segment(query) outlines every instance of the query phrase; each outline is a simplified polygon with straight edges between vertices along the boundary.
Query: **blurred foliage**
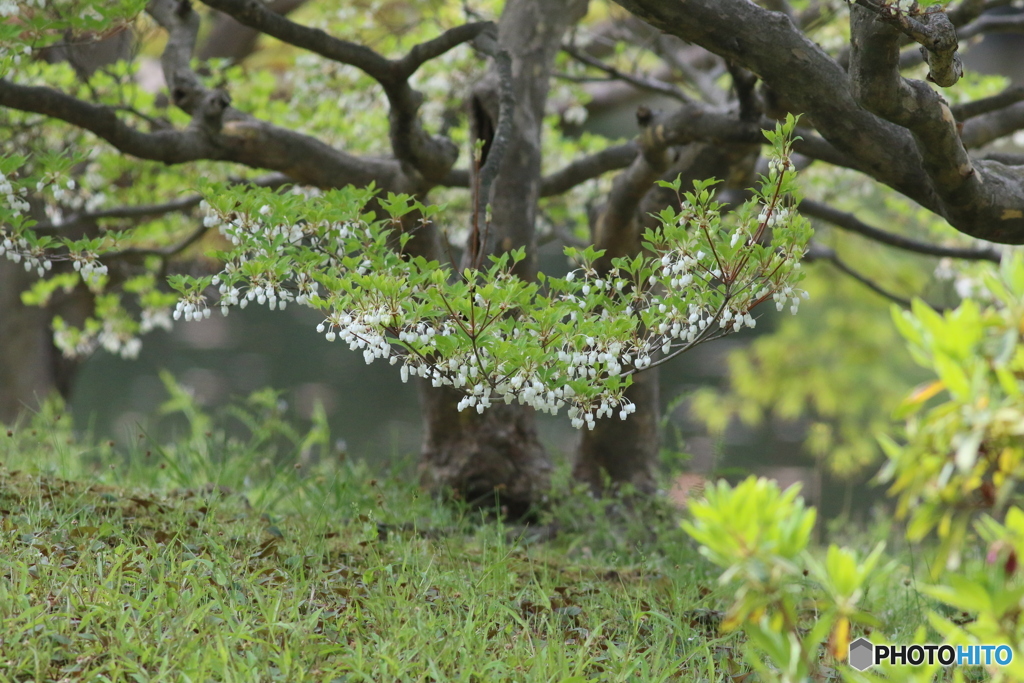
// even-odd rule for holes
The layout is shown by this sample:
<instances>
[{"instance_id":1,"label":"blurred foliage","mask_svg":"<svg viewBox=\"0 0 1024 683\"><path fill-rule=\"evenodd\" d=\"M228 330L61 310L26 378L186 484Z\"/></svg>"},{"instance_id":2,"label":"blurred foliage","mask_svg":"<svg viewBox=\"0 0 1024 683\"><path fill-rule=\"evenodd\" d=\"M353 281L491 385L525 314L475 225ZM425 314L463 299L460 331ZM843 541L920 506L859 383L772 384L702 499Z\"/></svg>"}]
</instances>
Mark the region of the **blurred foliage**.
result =
<instances>
[{"instance_id":1,"label":"blurred foliage","mask_svg":"<svg viewBox=\"0 0 1024 683\"><path fill-rule=\"evenodd\" d=\"M984 667L988 681L1016 681L1024 678L1024 580L1017 564L1024 550L1024 514L1019 506L1024 454L1024 256L1015 253L982 274L987 301L968 299L943 315L916 299L911 311L893 310L893 317L914 359L932 373L935 379L916 388L894 412L907 423L902 436L880 436L888 461L878 478L892 483L889 493L898 498L897 517L910 519L905 532L908 542L919 543L934 529L940 541L931 553L931 583L920 590L940 603L929 615L931 630L920 628L911 642L935 642L936 636L949 645L1006 645L1014 653L1008 665ZM857 603L871 585L883 585L893 564L878 568L882 545L862 560L851 550L832 545L823 562L805 554L814 515L802 505L795 487L782 494L774 483L751 478L733 488L724 482L709 490L706 501L691 505L694 521L682 525L702 546L700 551L725 570L719 581L734 585L735 601L726 624L742 627L749 637L749 659L765 681L796 682L822 676L825 664L845 659L857 622L877 629L877 621L858 610ZM885 681L931 681L941 668L935 665L883 667ZM875 643L911 644L886 632L860 630ZM801 624L800 602L812 600L817 618L810 626ZM844 676L854 681L884 680L881 672L849 672ZM972 680L978 669L956 669L952 680ZM828 632L828 656L818 651Z\"/></svg>"},{"instance_id":2,"label":"blurred foliage","mask_svg":"<svg viewBox=\"0 0 1024 683\"><path fill-rule=\"evenodd\" d=\"M716 434L721 434L735 416L752 427L774 418L806 425L805 449L836 474L845 478L861 474L877 463L879 452L875 435L889 426L890 414L910 385L908 356L900 350L897 335L886 317L883 301L843 275L818 267L809 268L805 285L811 296L801 316L782 318L775 330L728 354L728 389L701 388L694 396L693 411Z\"/></svg>"}]
</instances>

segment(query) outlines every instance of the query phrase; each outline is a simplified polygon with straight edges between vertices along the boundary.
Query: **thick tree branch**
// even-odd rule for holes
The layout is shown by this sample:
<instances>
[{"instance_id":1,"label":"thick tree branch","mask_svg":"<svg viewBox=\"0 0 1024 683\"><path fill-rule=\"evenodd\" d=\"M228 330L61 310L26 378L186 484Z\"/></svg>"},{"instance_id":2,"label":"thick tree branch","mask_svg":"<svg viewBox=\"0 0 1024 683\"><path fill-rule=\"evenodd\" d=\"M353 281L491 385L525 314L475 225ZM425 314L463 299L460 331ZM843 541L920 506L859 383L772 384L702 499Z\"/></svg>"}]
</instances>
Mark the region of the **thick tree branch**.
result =
<instances>
[{"instance_id":1,"label":"thick tree branch","mask_svg":"<svg viewBox=\"0 0 1024 683\"><path fill-rule=\"evenodd\" d=\"M271 11L258 0L204 0L205 4L229 15L241 23L300 48L314 52L334 61L359 68L379 82L384 89L390 105L389 119L392 148L396 157L409 167L406 171L419 173L430 184L438 184L447 174L458 157L458 148L446 137L429 135L422 127L419 115L423 95L409 85L408 78L425 62L441 55L458 45L475 39L494 28L491 22L477 22L456 27L431 40L416 46L400 59L390 60L364 46L335 38L320 30L304 26Z\"/></svg>"},{"instance_id":2,"label":"thick tree branch","mask_svg":"<svg viewBox=\"0 0 1024 683\"><path fill-rule=\"evenodd\" d=\"M972 149L981 147L995 140L1015 132L1024 128L1024 101L996 111L974 117L966 122L961 133L961 137L965 146Z\"/></svg>"},{"instance_id":3,"label":"thick tree branch","mask_svg":"<svg viewBox=\"0 0 1024 683\"><path fill-rule=\"evenodd\" d=\"M278 171L294 179L297 183L325 187L339 187L349 184L365 186L372 182L385 189L398 192L411 190L409 182L395 160L356 157L333 148L313 138L274 126L232 110L232 119L226 122L220 132L212 134L203 128L191 126L184 130L168 130L144 133L122 122L111 108L82 101L51 88L19 85L0 79L0 105L59 119L95 134L126 154L167 164L178 164L201 160L231 161L252 167Z\"/></svg>"},{"instance_id":4,"label":"thick tree branch","mask_svg":"<svg viewBox=\"0 0 1024 683\"><path fill-rule=\"evenodd\" d=\"M543 178L541 182L540 196L545 197L560 195L585 182L598 177L607 172L627 167L639 154L640 148L636 140L619 145L611 146L593 154L582 157L572 162L563 168Z\"/></svg>"},{"instance_id":5,"label":"thick tree branch","mask_svg":"<svg viewBox=\"0 0 1024 683\"><path fill-rule=\"evenodd\" d=\"M804 199L797 208L804 215L822 220L844 230L858 234L875 241L908 251L939 257L948 257L967 260L983 260L999 263L1002 254L994 248L969 248L947 247L922 242L876 228L865 223L852 214L841 211L823 203Z\"/></svg>"},{"instance_id":6,"label":"thick tree branch","mask_svg":"<svg viewBox=\"0 0 1024 683\"><path fill-rule=\"evenodd\" d=\"M488 232L490 228L489 209L492 200L491 192L512 136L513 117L516 104L512 68L512 58L506 50L499 50L493 57L495 70L498 76L499 87L498 114L493 136L489 143L489 148L486 160L480 169L477 180L478 186L475 190L477 203L474 221L474 229L476 233L470 243L472 247L467 249L464 260L464 266L480 267L484 250L488 245Z\"/></svg>"},{"instance_id":7,"label":"thick tree branch","mask_svg":"<svg viewBox=\"0 0 1024 683\"><path fill-rule=\"evenodd\" d=\"M921 166L920 157L912 138L905 130L868 112L854 99L846 71L805 35L783 14L766 10L747 0L614 0L619 4L660 29L704 48L759 75L764 82L783 97L841 154L849 160L849 165L892 187L925 206L936 210L942 206Z\"/></svg>"},{"instance_id":8,"label":"thick tree branch","mask_svg":"<svg viewBox=\"0 0 1024 683\"><path fill-rule=\"evenodd\" d=\"M319 29L307 27L292 21L277 13L270 11L260 0L204 0L204 4L230 16L240 23L284 42L318 54L330 60L356 67L380 82L392 82L396 75L391 61L366 46L336 38Z\"/></svg>"},{"instance_id":9,"label":"thick tree branch","mask_svg":"<svg viewBox=\"0 0 1024 683\"><path fill-rule=\"evenodd\" d=\"M512 83L515 100L507 153L502 157L490 196L491 227L483 236L482 254L496 254L523 247L528 257L516 264L514 271L520 278L533 279L537 269L535 228L541 175L541 139L544 115L554 59L563 41L567 28L583 17L587 4L586 0L510 0L505 6L498 27L497 49L507 51L512 59ZM494 61L487 77L474 88L474 112L472 118L475 138L493 141L500 117L501 75L498 71L499 63ZM477 123L486 125L488 130L481 129Z\"/></svg>"},{"instance_id":10,"label":"thick tree branch","mask_svg":"<svg viewBox=\"0 0 1024 683\"><path fill-rule=\"evenodd\" d=\"M854 0L855 4L871 13L879 20L893 27L920 45L923 55L929 66L928 80L944 87L949 87L956 83L963 75L963 66L958 51L957 33L954 25L944 11L931 11L915 16L878 0ZM895 43L898 51L899 42Z\"/></svg>"},{"instance_id":11,"label":"thick tree branch","mask_svg":"<svg viewBox=\"0 0 1024 683\"><path fill-rule=\"evenodd\" d=\"M496 27L491 21L479 21L450 28L440 35L430 40L415 46L403 57L392 62L397 75L395 79L406 80L410 77L426 62L441 56L461 44L477 40L488 34L486 40L482 40L476 44L478 48L490 55L491 50L484 45L490 45L496 37Z\"/></svg>"},{"instance_id":12,"label":"thick tree branch","mask_svg":"<svg viewBox=\"0 0 1024 683\"><path fill-rule=\"evenodd\" d=\"M876 17L872 11L856 6L851 9L852 52L850 73L860 102L869 110L907 129L912 133L922 158L923 166L943 203L941 214L962 231L994 242L1024 243L1024 191L1021 174L1010 167L991 161L973 163L961 138L955 118L943 98L924 82L902 78L899 72L898 31Z\"/></svg>"}]
</instances>

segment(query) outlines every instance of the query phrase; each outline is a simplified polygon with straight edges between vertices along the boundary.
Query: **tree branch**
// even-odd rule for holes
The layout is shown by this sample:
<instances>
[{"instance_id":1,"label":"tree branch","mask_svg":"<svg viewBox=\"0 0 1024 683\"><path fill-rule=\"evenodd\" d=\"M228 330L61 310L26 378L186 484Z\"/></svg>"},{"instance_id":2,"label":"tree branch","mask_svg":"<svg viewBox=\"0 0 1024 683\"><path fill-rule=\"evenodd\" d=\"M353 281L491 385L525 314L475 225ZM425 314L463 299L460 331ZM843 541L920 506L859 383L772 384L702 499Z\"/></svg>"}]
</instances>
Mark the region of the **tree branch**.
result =
<instances>
[{"instance_id":1,"label":"tree branch","mask_svg":"<svg viewBox=\"0 0 1024 683\"><path fill-rule=\"evenodd\" d=\"M921 167L920 157L913 140L907 131L866 111L853 97L847 72L782 14L764 9L747 0L688 0L684 2L657 0L614 0L620 5L659 29L702 47L759 75L765 84L791 104L793 111L805 113L804 121L813 126L830 145L848 160L848 165L869 175L935 211L942 206Z\"/></svg>"},{"instance_id":2,"label":"tree branch","mask_svg":"<svg viewBox=\"0 0 1024 683\"><path fill-rule=\"evenodd\" d=\"M507 150L512 134L513 118L516 102L514 89L511 54L504 50L499 50L493 57L495 70L498 76L499 90L499 107L497 121L486 160L479 171L477 192L478 202L473 229L486 231L484 235L478 235L475 243L478 253L470 255L467 248L467 256L475 267L479 267L482 256L490 245L486 232L490 227L489 210L492 188Z\"/></svg>"},{"instance_id":3,"label":"tree branch","mask_svg":"<svg viewBox=\"0 0 1024 683\"><path fill-rule=\"evenodd\" d=\"M965 123L961 134L961 138L965 146L972 149L981 147L995 140L1024 128L1024 101L1004 108L1000 110L977 116L970 119Z\"/></svg>"},{"instance_id":4,"label":"tree branch","mask_svg":"<svg viewBox=\"0 0 1024 683\"><path fill-rule=\"evenodd\" d=\"M984 98L951 106L951 110L957 122L963 122L976 117L1001 110L1024 100L1024 86L1012 86L998 94Z\"/></svg>"},{"instance_id":5,"label":"tree branch","mask_svg":"<svg viewBox=\"0 0 1024 683\"><path fill-rule=\"evenodd\" d=\"M1001 15L987 14L981 16L958 30L959 39L966 40L977 35L990 34L1024 33L1024 14L1007 14Z\"/></svg>"},{"instance_id":6,"label":"tree branch","mask_svg":"<svg viewBox=\"0 0 1024 683\"><path fill-rule=\"evenodd\" d=\"M589 180L599 177L607 172L627 167L639 155L640 147L635 140L626 143L608 147L596 153L579 158L557 171L541 179L540 197L546 197L560 195Z\"/></svg>"},{"instance_id":7,"label":"tree branch","mask_svg":"<svg viewBox=\"0 0 1024 683\"><path fill-rule=\"evenodd\" d=\"M868 110L911 131L921 156L923 166L942 202L940 213L961 231L992 241L1011 243L1024 243L1024 192L1021 173L992 160L973 163L960 136L956 120L944 100L924 82L902 78L899 72L898 31L877 18L872 11L856 6L851 8L852 53L850 73L858 99Z\"/></svg>"},{"instance_id":8,"label":"tree branch","mask_svg":"<svg viewBox=\"0 0 1024 683\"><path fill-rule=\"evenodd\" d=\"M929 66L928 80L944 87L951 87L963 76L963 66L958 51L957 33L954 25L944 11L928 11L915 17L891 5L880 3L875 0L854 0L855 4L873 14L876 18L900 31L904 35L921 45L922 53Z\"/></svg>"},{"instance_id":9,"label":"tree branch","mask_svg":"<svg viewBox=\"0 0 1024 683\"><path fill-rule=\"evenodd\" d=\"M819 243L812 242L809 246L804 258L805 262L825 261L829 262L840 271L854 279L881 296L905 308L910 308L911 304L910 300L895 294L882 287L870 279L856 271L839 258L835 251Z\"/></svg>"},{"instance_id":10,"label":"tree branch","mask_svg":"<svg viewBox=\"0 0 1024 683\"><path fill-rule=\"evenodd\" d=\"M81 225L107 219L144 218L164 215L177 212L187 212L199 205L203 199L203 195L195 194L164 203L144 205L124 206L96 211L76 213L57 224L49 223L35 225L33 229L40 233L53 231L58 229L63 230L71 229ZM251 185L257 187L278 188L293 181L284 175L275 173L250 181L239 181L231 184Z\"/></svg>"},{"instance_id":11,"label":"tree branch","mask_svg":"<svg viewBox=\"0 0 1024 683\"><path fill-rule=\"evenodd\" d=\"M410 183L395 160L356 157L333 148L313 138L265 123L234 110L220 132L212 134L203 128L191 126L184 130L166 130L144 133L122 122L110 107L88 103L51 88L19 85L0 78L0 105L59 119L95 134L126 154L167 164L178 164L201 160L231 161L252 167L278 171L294 179L297 183L326 188L352 184L364 187L372 182L386 190L401 192L410 190Z\"/></svg>"},{"instance_id":12,"label":"tree branch","mask_svg":"<svg viewBox=\"0 0 1024 683\"><path fill-rule=\"evenodd\" d=\"M572 45L563 45L562 50L574 59L579 62L597 69L607 74L614 79L620 80L640 89L660 94L684 102L690 102L691 98L676 86L653 78L644 77L624 72L597 59L577 49Z\"/></svg>"},{"instance_id":13,"label":"tree branch","mask_svg":"<svg viewBox=\"0 0 1024 683\"><path fill-rule=\"evenodd\" d=\"M269 10L260 0L203 0L204 4L230 16L240 23L289 44L318 54L333 61L354 66L381 83L391 83L396 76L392 62L368 47L336 38L319 29L303 26Z\"/></svg>"},{"instance_id":14,"label":"tree branch","mask_svg":"<svg viewBox=\"0 0 1024 683\"><path fill-rule=\"evenodd\" d=\"M239 22L299 48L311 51L331 60L359 68L381 84L390 103L389 121L392 148L396 158L423 176L428 184L436 184L446 177L458 157L458 147L444 136L432 136L423 130L419 115L423 96L409 85L408 78L425 62L443 54L459 44L476 39L486 32L493 32L495 26L490 22L477 22L456 27L431 40L413 47L408 54L397 60L387 59L369 48L333 37L321 30L301 25L271 11L258 0L204 0L205 4L231 16Z\"/></svg>"},{"instance_id":15,"label":"tree branch","mask_svg":"<svg viewBox=\"0 0 1024 683\"><path fill-rule=\"evenodd\" d=\"M993 248L969 248L947 247L925 243L885 231L866 224L850 213L846 213L820 202L804 199L797 208L804 215L822 220L844 230L858 234L875 241L908 251L939 257L948 257L967 260L982 260L1000 263L1001 253Z\"/></svg>"}]
</instances>

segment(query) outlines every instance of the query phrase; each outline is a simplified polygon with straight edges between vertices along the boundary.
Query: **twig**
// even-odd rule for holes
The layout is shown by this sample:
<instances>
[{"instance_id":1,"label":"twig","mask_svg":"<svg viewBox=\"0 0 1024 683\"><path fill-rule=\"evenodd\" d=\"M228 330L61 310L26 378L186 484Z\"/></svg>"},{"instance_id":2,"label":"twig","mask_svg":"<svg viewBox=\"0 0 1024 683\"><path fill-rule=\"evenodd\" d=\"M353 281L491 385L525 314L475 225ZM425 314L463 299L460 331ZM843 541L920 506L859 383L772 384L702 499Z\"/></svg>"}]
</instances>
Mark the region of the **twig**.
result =
<instances>
[{"instance_id":1,"label":"twig","mask_svg":"<svg viewBox=\"0 0 1024 683\"><path fill-rule=\"evenodd\" d=\"M654 78L644 77L622 71L578 50L573 45L563 45L562 50L576 60L591 67L599 69L613 78L623 81L640 89L658 93L686 103L692 102L692 99L676 86Z\"/></svg>"}]
</instances>

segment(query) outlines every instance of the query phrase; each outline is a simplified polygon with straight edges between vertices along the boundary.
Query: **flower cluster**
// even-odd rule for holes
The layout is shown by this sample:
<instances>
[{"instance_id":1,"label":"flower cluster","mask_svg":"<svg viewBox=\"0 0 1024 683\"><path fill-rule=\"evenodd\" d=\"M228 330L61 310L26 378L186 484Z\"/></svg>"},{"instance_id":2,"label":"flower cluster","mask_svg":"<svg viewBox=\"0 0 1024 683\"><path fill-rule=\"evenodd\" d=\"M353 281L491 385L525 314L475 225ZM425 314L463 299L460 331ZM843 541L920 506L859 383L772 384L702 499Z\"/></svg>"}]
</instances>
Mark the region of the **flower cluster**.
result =
<instances>
[{"instance_id":1,"label":"flower cluster","mask_svg":"<svg viewBox=\"0 0 1024 683\"><path fill-rule=\"evenodd\" d=\"M53 340L56 346L65 356L74 358L88 355L101 348L112 354L117 355L125 359L134 359L138 357L142 346L141 340L134 333L131 324L124 324L130 322L114 317L104 319L101 324L92 319L85 329L78 329L66 325L59 318L55 320Z\"/></svg>"},{"instance_id":2,"label":"flower cluster","mask_svg":"<svg viewBox=\"0 0 1024 683\"><path fill-rule=\"evenodd\" d=\"M207 307L205 297L190 297L180 300L176 305L173 314L173 319L178 320L184 317L185 321L197 321L210 318L211 313L211 309Z\"/></svg>"},{"instance_id":3,"label":"flower cluster","mask_svg":"<svg viewBox=\"0 0 1024 683\"><path fill-rule=\"evenodd\" d=\"M225 257L224 269L216 277L193 279L177 276L170 283L182 294L173 317L196 321L208 317L207 288L216 287L222 313L252 301L276 310L293 301L324 313L316 332L362 353L367 364L382 358L399 367L402 380L417 376L437 387L453 387L465 393L457 408L481 413L497 402L522 404L554 414L565 407L575 428L594 427L596 420L613 416L626 419L636 408L625 396L633 374L659 364L702 343L755 325L754 308L770 300L795 312L805 294L794 286L803 277L798 266L810 234L808 223L787 205L796 188L785 132L770 137L775 149L768 174L752 199L731 218L709 191L712 182L697 182L693 192L683 192L678 182L664 184L678 192L680 210L663 210L660 228L645 233L646 254L597 267L601 254L593 249L565 251L579 266L562 278L544 278L543 285L522 281L511 273L522 252L505 253L485 269L454 274L436 263L404 258L393 247L396 238L389 234L414 209L427 218L437 211L401 196L375 197L371 191L349 188L303 199L261 188L220 188L207 194L205 226L218 228L234 248ZM371 197L387 218L371 220L364 211Z\"/></svg>"},{"instance_id":4,"label":"flower cluster","mask_svg":"<svg viewBox=\"0 0 1024 683\"><path fill-rule=\"evenodd\" d=\"M71 252L70 257L72 262L72 266L75 271L80 272L84 280L89 281L107 274L109 268L98 260L98 255L90 252L81 253Z\"/></svg>"},{"instance_id":5,"label":"flower cluster","mask_svg":"<svg viewBox=\"0 0 1024 683\"><path fill-rule=\"evenodd\" d=\"M0 231L0 236L3 240L0 244L0 256L5 256L12 262L22 264L26 272L35 271L40 278L52 269L53 262L45 249L33 246L23 237L11 237Z\"/></svg>"},{"instance_id":6,"label":"flower cluster","mask_svg":"<svg viewBox=\"0 0 1024 683\"><path fill-rule=\"evenodd\" d=\"M0 196L3 196L6 203L6 208L15 216L19 216L28 211L30 207L25 197L26 193L26 188L17 184L0 171Z\"/></svg>"}]
</instances>

